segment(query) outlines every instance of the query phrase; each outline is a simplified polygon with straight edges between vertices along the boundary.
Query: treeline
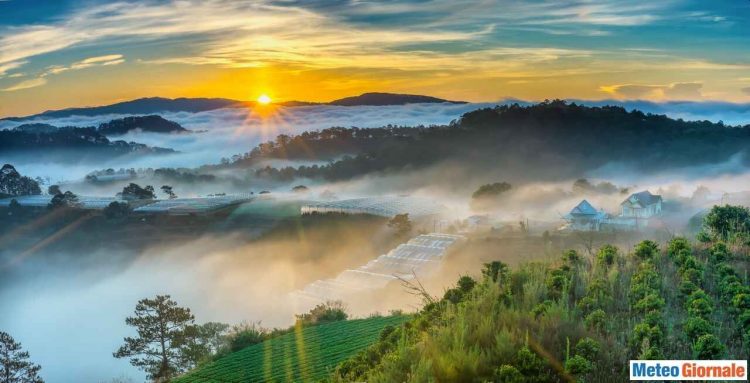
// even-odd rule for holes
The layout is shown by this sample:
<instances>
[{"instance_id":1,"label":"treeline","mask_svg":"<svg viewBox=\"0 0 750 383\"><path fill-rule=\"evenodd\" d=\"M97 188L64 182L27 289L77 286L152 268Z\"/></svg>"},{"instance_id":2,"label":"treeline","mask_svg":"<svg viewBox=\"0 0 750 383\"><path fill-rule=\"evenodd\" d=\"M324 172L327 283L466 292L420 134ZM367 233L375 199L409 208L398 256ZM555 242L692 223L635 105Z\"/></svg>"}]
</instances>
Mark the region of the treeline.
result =
<instances>
[{"instance_id":1,"label":"treeline","mask_svg":"<svg viewBox=\"0 0 750 383\"><path fill-rule=\"evenodd\" d=\"M529 106L514 104L481 109L467 113L449 125L411 128L389 127L372 129L334 128L320 132L309 132L294 137L280 136L276 141L262 144L245 154L226 161L239 165L253 165L261 158L318 159L326 160L342 155L348 155L326 165L258 169L256 175L284 180L296 177L322 178L328 180L341 180L372 172L425 166L448 160L464 164L480 171L489 167L502 167L505 172L539 177L547 176L566 177L613 162L630 165L644 173L672 168L727 161L736 153L745 152L750 139L750 126L734 127L707 121L682 121L614 106L592 107L556 100Z\"/></svg>"},{"instance_id":2,"label":"treeline","mask_svg":"<svg viewBox=\"0 0 750 383\"><path fill-rule=\"evenodd\" d=\"M570 249L557 261L527 263L514 270L500 262L486 263L479 278L464 276L438 300L416 284L410 287L425 299L424 308L403 326L387 328L374 345L338 366L330 380L336 382L366 381L371 382L452 381L522 382L603 381L627 380L629 359L746 359L750 349L750 289L747 278L750 264L746 255L740 255L747 243L728 246L716 236L707 243L692 243L684 238L673 238L665 247L649 240L641 242L629 253L609 244L587 255ZM707 231L717 223L706 221Z\"/></svg>"},{"instance_id":3,"label":"treeline","mask_svg":"<svg viewBox=\"0 0 750 383\"><path fill-rule=\"evenodd\" d=\"M335 127L324 129L320 131L307 131L295 136L279 135L275 140L262 143L255 147L251 151L222 160L222 164L231 164L237 166L249 166L265 159L290 159L325 160L349 153L359 153L374 150L396 142L412 142L426 128L422 126L412 127L405 127L389 125L379 128Z\"/></svg>"}]
</instances>

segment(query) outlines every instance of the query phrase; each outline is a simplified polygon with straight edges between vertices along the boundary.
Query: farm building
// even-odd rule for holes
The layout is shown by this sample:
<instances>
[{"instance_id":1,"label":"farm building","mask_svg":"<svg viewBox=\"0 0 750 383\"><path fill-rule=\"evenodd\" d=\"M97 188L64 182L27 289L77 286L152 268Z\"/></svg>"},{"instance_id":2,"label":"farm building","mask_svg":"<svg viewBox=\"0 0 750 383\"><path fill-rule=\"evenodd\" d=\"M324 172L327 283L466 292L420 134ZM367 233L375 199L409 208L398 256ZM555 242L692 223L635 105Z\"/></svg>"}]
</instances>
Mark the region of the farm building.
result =
<instances>
[{"instance_id":1,"label":"farm building","mask_svg":"<svg viewBox=\"0 0 750 383\"><path fill-rule=\"evenodd\" d=\"M383 197L370 197L318 203L301 206L301 214L326 213L359 214L367 214L386 217L392 217L399 214L409 214L410 217L422 217L436 215L443 211L443 207L429 200L412 197L396 196L387 196Z\"/></svg>"},{"instance_id":2,"label":"farm building","mask_svg":"<svg viewBox=\"0 0 750 383\"><path fill-rule=\"evenodd\" d=\"M457 242L461 241L465 237L454 235L434 233L418 236L356 269L345 270L334 278L316 281L311 283L301 290L292 293L295 297L313 304L330 300L344 300L357 292L377 290L383 288L388 284L401 278L409 280L413 278L415 274L421 276L431 273L439 267L448 249Z\"/></svg>"}]
</instances>

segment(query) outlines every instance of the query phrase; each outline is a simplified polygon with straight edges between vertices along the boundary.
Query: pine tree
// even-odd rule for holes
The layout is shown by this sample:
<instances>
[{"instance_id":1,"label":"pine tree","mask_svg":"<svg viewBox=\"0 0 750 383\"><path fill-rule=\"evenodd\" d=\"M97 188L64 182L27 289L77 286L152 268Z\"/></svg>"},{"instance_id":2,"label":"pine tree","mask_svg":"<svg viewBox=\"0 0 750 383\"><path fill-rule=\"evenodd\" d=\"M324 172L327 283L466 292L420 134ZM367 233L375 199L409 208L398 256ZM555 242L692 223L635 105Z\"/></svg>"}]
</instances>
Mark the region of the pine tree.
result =
<instances>
[{"instance_id":1,"label":"pine tree","mask_svg":"<svg viewBox=\"0 0 750 383\"><path fill-rule=\"evenodd\" d=\"M21 350L21 344L17 342L7 333L0 331L0 383L44 383L43 379L37 375L41 367L29 361L29 353Z\"/></svg>"},{"instance_id":2,"label":"pine tree","mask_svg":"<svg viewBox=\"0 0 750 383\"><path fill-rule=\"evenodd\" d=\"M126 318L126 324L135 328L137 332L137 337L128 337L124 338L125 343L112 355L117 358L130 358L131 364L147 372L148 376L156 382L165 382L190 367L192 363L186 355L186 351L192 343L191 337L195 332L194 317L188 308L179 307L175 301L168 295L159 295L152 299L143 299L138 302L135 309L135 316Z\"/></svg>"}]
</instances>

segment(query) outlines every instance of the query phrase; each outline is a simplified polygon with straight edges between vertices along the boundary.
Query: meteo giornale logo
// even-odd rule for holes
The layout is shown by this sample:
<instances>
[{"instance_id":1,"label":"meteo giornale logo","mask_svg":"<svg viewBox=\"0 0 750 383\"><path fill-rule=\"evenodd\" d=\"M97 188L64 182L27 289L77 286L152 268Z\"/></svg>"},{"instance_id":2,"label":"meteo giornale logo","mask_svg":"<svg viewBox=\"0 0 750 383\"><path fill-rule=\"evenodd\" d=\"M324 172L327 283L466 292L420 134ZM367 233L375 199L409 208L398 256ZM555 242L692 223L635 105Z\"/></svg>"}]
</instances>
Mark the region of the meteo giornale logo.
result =
<instances>
[{"instance_id":1,"label":"meteo giornale logo","mask_svg":"<svg viewBox=\"0 0 750 383\"><path fill-rule=\"evenodd\" d=\"M630 368L630 380L638 381L657 380L663 381L670 380L699 380L703 381L712 380L717 380L726 381L730 380L741 381L747 381L747 360L631 360L629 364Z\"/></svg>"}]
</instances>

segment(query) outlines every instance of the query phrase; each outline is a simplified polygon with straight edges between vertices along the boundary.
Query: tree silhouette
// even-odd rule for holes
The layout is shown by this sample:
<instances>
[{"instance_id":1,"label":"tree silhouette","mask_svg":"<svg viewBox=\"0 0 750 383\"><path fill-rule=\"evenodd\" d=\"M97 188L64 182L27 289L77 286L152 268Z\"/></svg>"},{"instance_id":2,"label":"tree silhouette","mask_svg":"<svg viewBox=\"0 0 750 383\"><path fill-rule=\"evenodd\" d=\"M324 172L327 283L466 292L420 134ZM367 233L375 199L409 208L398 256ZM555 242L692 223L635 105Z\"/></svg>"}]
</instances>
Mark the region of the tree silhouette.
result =
<instances>
[{"instance_id":1,"label":"tree silhouette","mask_svg":"<svg viewBox=\"0 0 750 383\"><path fill-rule=\"evenodd\" d=\"M148 376L156 382L165 382L190 367L191 361L186 352L191 344L191 337L195 332L194 317L188 308L179 307L175 301L168 295L159 295L152 299L142 299L137 303L134 316L126 318L126 324L135 328L137 332L137 337L128 337L124 338L125 343L112 355L117 358L130 358L131 364L147 372Z\"/></svg>"},{"instance_id":2,"label":"tree silhouette","mask_svg":"<svg viewBox=\"0 0 750 383\"><path fill-rule=\"evenodd\" d=\"M0 383L44 383L43 379L37 375L41 367L29 361L29 353L21 350L21 344L17 342L7 333L0 331Z\"/></svg>"}]
</instances>

